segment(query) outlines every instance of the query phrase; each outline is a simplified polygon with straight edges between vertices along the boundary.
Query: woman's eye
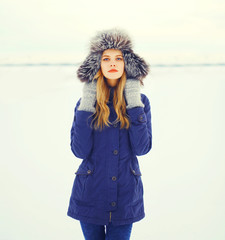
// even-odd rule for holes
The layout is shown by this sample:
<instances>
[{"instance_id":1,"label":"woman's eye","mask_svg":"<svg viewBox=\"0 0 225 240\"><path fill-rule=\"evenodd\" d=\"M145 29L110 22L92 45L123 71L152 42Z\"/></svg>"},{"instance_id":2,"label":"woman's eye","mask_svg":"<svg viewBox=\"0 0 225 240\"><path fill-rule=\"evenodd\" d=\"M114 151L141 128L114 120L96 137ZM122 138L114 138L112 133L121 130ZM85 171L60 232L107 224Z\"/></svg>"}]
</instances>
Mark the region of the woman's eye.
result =
<instances>
[{"instance_id":1,"label":"woman's eye","mask_svg":"<svg viewBox=\"0 0 225 240\"><path fill-rule=\"evenodd\" d=\"M104 58L103 61L105 61L110 58ZM118 57L119 58L115 58L121 60L123 59L119 57Z\"/></svg>"}]
</instances>

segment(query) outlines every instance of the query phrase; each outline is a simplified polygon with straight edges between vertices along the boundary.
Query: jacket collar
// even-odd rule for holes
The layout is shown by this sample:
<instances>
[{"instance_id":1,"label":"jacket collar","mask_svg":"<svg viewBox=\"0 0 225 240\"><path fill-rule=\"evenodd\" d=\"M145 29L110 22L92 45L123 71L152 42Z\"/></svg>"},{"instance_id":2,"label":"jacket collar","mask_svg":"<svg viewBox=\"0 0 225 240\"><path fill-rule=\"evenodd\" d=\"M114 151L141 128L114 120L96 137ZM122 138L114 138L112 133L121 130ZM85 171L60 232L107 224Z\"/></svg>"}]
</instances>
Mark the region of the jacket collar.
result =
<instances>
[{"instance_id":1,"label":"jacket collar","mask_svg":"<svg viewBox=\"0 0 225 240\"><path fill-rule=\"evenodd\" d=\"M113 101L113 99L115 87L109 87L110 90L109 103L112 103Z\"/></svg>"}]
</instances>

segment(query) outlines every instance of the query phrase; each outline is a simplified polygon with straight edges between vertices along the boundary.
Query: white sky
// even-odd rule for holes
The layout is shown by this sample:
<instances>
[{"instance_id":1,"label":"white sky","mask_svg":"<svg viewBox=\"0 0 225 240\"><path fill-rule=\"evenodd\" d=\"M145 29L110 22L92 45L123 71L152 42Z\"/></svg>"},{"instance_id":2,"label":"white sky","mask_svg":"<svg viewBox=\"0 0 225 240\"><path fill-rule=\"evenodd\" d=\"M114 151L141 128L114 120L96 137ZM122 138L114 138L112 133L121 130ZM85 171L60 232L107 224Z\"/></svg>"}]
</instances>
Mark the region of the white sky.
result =
<instances>
[{"instance_id":1,"label":"white sky","mask_svg":"<svg viewBox=\"0 0 225 240\"><path fill-rule=\"evenodd\" d=\"M10 58L16 57L29 56L31 60L35 58L52 60L56 59L60 56L62 60L68 61L72 60L81 61L88 54L89 39L99 30L115 27L120 27L126 30L132 38L134 47L134 51L145 56L149 56L153 62L167 62L173 60L188 62L194 61L205 62L225 62L225 17L224 13L225 7L225 2L221 0L193 0L185 1L181 0L161 1L157 1L141 0L137 1L119 0L112 1L98 0L93 1L69 0L60 1L52 0L1 0L0 5L0 51L1 53L0 62L6 61Z\"/></svg>"}]
</instances>

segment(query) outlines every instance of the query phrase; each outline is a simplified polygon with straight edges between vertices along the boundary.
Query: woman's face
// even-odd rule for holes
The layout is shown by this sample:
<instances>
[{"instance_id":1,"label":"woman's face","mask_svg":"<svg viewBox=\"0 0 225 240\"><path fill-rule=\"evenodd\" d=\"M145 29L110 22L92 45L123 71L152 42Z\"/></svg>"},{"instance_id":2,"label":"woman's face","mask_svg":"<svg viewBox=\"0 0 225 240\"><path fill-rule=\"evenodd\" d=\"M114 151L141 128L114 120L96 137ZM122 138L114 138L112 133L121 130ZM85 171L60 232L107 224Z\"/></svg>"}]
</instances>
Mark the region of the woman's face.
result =
<instances>
[{"instance_id":1,"label":"woman's face","mask_svg":"<svg viewBox=\"0 0 225 240\"><path fill-rule=\"evenodd\" d=\"M104 76L107 80L107 83L111 86L113 87L117 85L118 82L124 71L124 63L123 56L121 50L115 49L108 49L103 52L101 60L101 69ZM118 70L116 71L109 71L113 69Z\"/></svg>"}]
</instances>

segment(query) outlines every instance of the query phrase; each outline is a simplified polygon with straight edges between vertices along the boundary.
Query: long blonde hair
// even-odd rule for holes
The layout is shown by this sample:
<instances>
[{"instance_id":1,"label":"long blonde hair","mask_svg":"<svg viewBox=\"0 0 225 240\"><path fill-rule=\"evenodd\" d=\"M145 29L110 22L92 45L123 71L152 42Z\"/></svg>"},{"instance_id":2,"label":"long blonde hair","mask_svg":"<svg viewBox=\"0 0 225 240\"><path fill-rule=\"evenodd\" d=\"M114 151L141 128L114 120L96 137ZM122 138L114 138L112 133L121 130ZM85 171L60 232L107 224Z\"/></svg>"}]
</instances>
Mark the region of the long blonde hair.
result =
<instances>
[{"instance_id":1,"label":"long blonde hair","mask_svg":"<svg viewBox=\"0 0 225 240\"><path fill-rule=\"evenodd\" d=\"M96 112L90 116L94 116L92 122L95 121L94 126L95 130L99 129L101 130L106 126L110 127L109 126L109 124L113 124L109 121L110 110L107 104L110 94L110 90L105 80L104 81L104 76L100 68L99 70L95 76L94 75L93 81L97 81L97 91L96 96L97 100L96 105ZM117 85L114 90L113 103L114 108L117 115L117 116L116 120L112 123L116 123L120 121L121 123L120 129L124 128L128 129L130 125L129 118L129 117L126 113L126 105L125 100L123 95L123 91L126 83L126 75L125 71L124 71Z\"/></svg>"}]
</instances>

